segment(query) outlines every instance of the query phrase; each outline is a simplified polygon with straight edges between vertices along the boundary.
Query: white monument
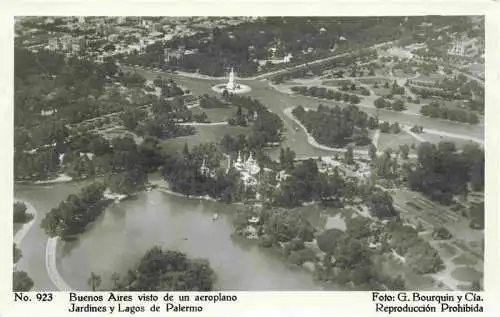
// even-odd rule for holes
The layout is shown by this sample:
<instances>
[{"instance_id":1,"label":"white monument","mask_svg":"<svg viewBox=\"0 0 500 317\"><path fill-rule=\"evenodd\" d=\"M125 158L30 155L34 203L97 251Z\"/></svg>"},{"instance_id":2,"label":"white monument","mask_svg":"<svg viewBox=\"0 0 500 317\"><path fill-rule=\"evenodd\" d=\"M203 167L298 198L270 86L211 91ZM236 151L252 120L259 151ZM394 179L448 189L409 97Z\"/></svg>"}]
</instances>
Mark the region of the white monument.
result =
<instances>
[{"instance_id":1,"label":"white monument","mask_svg":"<svg viewBox=\"0 0 500 317\"><path fill-rule=\"evenodd\" d=\"M222 94L225 90L226 91L231 94L237 94L246 93L251 91L251 88L249 86L236 83L234 69L232 66L229 75L228 82L225 84L219 84L212 87L212 90Z\"/></svg>"},{"instance_id":2,"label":"white monument","mask_svg":"<svg viewBox=\"0 0 500 317\"><path fill-rule=\"evenodd\" d=\"M229 74L229 80L226 86L227 89L230 90L234 90L236 87L234 75L234 70L232 67L231 70Z\"/></svg>"}]
</instances>

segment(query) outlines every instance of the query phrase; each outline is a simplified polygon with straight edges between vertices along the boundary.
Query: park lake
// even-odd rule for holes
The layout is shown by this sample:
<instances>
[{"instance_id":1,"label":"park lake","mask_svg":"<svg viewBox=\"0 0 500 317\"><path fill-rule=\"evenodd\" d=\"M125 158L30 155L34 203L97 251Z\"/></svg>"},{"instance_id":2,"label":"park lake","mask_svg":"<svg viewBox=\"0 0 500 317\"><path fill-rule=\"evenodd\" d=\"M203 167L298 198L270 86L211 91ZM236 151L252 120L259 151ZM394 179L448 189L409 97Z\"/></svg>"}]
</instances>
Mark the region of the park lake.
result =
<instances>
[{"instance_id":1,"label":"park lake","mask_svg":"<svg viewBox=\"0 0 500 317\"><path fill-rule=\"evenodd\" d=\"M88 230L74 241L58 243L58 270L67 283L74 289L88 290L87 279L92 271L102 276L102 288L106 289L111 288L111 275L114 271L125 275L127 270L135 266L143 254L153 246L184 252L191 258L203 258L208 259L217 276L216 289L231 291L321 290L321 287L314 282L310 273L301 268L295 267L287 263L272 250L263 249L254 244L233 236L232 216L240 206L230 205L190 198L180 197L155 190L139 194L135 199L111 205L95 223L89 225ZM84 184L72 183L45 186L22 185L15 188L15 198L30 202L37 210L38 217L26 239L40 239L38 243L33 244L26 241L21 245L24 256L18 266L26 270L41 289L50 288L50 282L46 281L45 265L41 263L33 263L34 258L44 259L45 243L47 238L38 224L43 216L69 195L77 193ZM220 215L216 222L212 218L216 211Z\"/></svg>"}]
</instances>

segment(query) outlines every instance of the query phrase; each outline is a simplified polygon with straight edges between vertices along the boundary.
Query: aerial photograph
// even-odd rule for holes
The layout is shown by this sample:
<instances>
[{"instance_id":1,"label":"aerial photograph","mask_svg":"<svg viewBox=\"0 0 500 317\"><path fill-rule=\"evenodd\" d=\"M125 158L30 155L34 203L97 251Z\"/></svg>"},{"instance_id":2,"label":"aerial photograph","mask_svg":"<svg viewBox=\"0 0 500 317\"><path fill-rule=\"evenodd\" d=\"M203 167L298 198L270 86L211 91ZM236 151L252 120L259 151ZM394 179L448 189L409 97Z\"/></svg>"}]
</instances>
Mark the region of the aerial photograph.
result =
<instances>
[{"instance_id":1,"label":"aerial photograph","mask_svg":"<svg viewBox=\"0 0 500 317\"><path fill-rule=\"evenodd\" d=\"M483 289L485 212L484 208L485 172L484 131L485 95L485 16L425 16L298 17L234 16L18 16L14 20L13 291L404 291L479 291Z\"/></svg>"}]
</instances>

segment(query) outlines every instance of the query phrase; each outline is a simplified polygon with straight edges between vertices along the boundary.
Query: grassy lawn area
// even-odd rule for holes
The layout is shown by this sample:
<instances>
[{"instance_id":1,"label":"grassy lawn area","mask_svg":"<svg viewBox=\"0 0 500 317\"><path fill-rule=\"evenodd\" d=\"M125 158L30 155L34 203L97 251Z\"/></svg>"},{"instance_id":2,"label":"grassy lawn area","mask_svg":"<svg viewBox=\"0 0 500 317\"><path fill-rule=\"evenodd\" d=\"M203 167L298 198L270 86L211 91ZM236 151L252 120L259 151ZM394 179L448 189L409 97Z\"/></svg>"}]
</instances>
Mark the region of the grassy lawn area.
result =
<instances>
[{"instance_id":1,"label":"grassy lawn area","mask_svg":"<svg viewBox=\"0 0 500 317\"><path fill-rule=\"evenodd\" d=\"M349 85L353 82L352 81L348 79L344 79L340 78L341 79L333 80L334 79L324 81L323 80L322 85L336 86L340 87L345 84Z\"/></svg>"},{"instance_id":2,"label":"grassy lawn area","mask_svg":"<svg viewBox=\"0 0 500 317\"><path fill-rule=\"evenodd\" d=\"M362 78L362 77L358 79L357 80L357 81L362 83L363 84L374 85L372 84L378 83L379 85L382 84L382 85L388 80L384 77L366 78Z\"/></svg>"},{"instance_id":3,"label":"grassy lawn area","mask_svg":"<svg viewBox=\"0 0 500 317\"><path fill-rule=\"evenodd\" d=\"M250 127L228 126L195 126L196 134L193 135L180 137L161 141L161 145L165 151L175 151L182 150L185 142L187 143L189 148L200 144L207 143L211 142L218 143L221 139L226 133L232 136L236 136L241 134L248 135L250 132Z\"/></svg>"},{"instance_id":4,"label":"grassy lawn area","mask_svg":"<svg viewBox=\"0 0 500 317\"><path fill-rule=\"evenodd\" d=\"M372 85L371 89L375 92L376 95L384 97L390 95L391 93L391 89L389 88L383 88L384 82L380 82L382 83L379 83L379 88L374 88Z\"/></svg>"},{"instance_id":5,"label":"grassy lawn area","mask_svg":"<svg viewBox=\"0 0 500 317\"><path fill-rule=\"evenodd\" d=\"M390 257L386 254L381 255L376 255L374 259L376 270L383 273L394 277L398 275L403 275L406 282L406 287L410 290L430 290L435 289L434 283L432 277L418 274L414 272L404 264L399 263L395 260Z\"/></svg>"},{"instance_id":6,"label":"grassy lawn area","mask_svg":"<svg viewBox=\"0 0 500 317\"><path fill-rule=\"evenodd\" d=\"M420 110L422 106L422 104L418 104L406 101L405 100L405 105L407 109L406 111L410 112L411 113L420 114Z\"/></svg>"},{"instance_id":7,"label":"grassy lawn area","mask_svg":"<svg viewBox=\"0 0 500 317\"><path fill-rule=\"evenodd\" d=\"M456 255L457 253L457 249L446 242L440 242L436 244L439 250L438 250L443 260L446 260Z\"/></svg>"},{"instance_id":8,"label":"grassy lawn area","mask_svg":"<svg viewBox=\"0 0 500 317\"><path fill-rule=\"evenodd\" d=\"M394 150L398 150L400 145L407 144L410 146L414 143L417 147L420 142L414 138L410 135L404 132L397 134L393 134L381 133L378 142L378 148L383 151L384 149L391 148Z\"/></svg>"},{"instance_id":9,"label":"grassy lawn area","mask_svg":"<svg viewBox=\"0 0 500 317\"><path fill-rule=\"evenodd\" d=\"M191 109L191 110L194 115L197 114L201 114L199 113L205 112L208 118L209 122L226 122L229 118L233 117L233 116L236 111L236 107L220 108L206 109L198 107L195 107Z\"/></svg>"},{"instance_id":10,"label":"grassy lawn area","mask_svg":"<svg viewBox=\"0 0 500 317\"><path fill-rule=\"evenodd\" d=\"M477 259L469 255L463 254L457 257L452 260L453 263L459 265L476 265L477 263Z\"/></svg>"},{"instance_id":11,"label":"grassy lawn area","mask_svg":"<svg viewBox=\"0 0 500 317\"><path fill-rule=\"evenodd\" d=\"M414 79L415 81L430 82L440 81L446 77L442 75L437 73L433 73L429 75L424 75L422 74L418 76L418 77Z\"/></svg>"},{"instance_id":12,"label":"grassy lawn area","mask_svg":"<svg viewBox=\"0 0 500 317\"><path fill-rule=\"evenodd\" d=\"M405 78L407 77L411 77L415 75L415 73L410 73L402 71L402 70L397 69L393 71L394 75L397 77Z\"/></svg>"},{"instance_id":13,"label":"grassy lawn area","mask_svg":"<svg viewBox=\"0 0 500 317\"><path fill-rule=\"evenodd\" d=\"M428 142L436 144L443 141L449 141L454 142L457 148L462 148L464 145L469 144L475 144L475 142L468 140L459 139L447 137L448 136L438 136L440 135L426 133L424 128L424 133L420 134L418 134Z\"/></svg>"},{"instance_id":14,"label":"grassy lawn area","mask_svg":"<svg viewBox=\"0 0 500 317\"><path fill-rule=\"evenodd\" d=\"M480 280L483 276L483 274L473 268L469 267L460 267L455 269L451 272L451 276L457 280L463 282L472 282L475 280Z\"/></svg>"}]
</instances>

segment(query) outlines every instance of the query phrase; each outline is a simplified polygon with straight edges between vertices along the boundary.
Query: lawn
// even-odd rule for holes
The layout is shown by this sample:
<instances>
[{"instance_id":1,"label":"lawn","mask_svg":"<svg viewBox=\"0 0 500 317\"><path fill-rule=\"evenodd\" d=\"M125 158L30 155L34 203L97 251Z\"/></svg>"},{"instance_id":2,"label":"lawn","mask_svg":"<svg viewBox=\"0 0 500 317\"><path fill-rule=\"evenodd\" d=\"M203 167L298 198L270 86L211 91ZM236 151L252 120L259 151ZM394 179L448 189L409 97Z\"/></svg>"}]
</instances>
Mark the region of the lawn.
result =
<instances>
[{"instance_id":1,"label":"lawn","mask_svg":"<svg viewBox=\"0 0 500 317\"><path fill-rule=\"evenodd\" d=\"M478 261L477 260L477 259L469 255L463 254L453 259L452 262L458 265L476 265Z\"/></svg>"},{"instance_id":2,"label":"lawn","mask_svg":"<svg viewBox=\"0 0 500 317\"><path fill-rule=\"evenodd\" d=\"M161 145L165 151L177 151L182 149L186 142L189 148L198 145L211 142L218 143L221 139L226 133L232 136L236 136L240 134L247 135L251 132L249 127L230 126L195 126L196 134L188 136L178 137L173 139L163 140L161 143Z\"/></svg>"},{"instance_id":3,"label":"lawn","mask_svg":"<svg viewBox=\"0 0 500 317\"><path fill-rule=\"evenodd\" d=\"M398 69L396 70L393 71L393 72L396 77L407 78L407 77L411 77L415 75L415 73L408 73Z\"/></svg>"},{"instance_id":4,"label":"lawn","mask_svg":"<svg viewBox=\"0 0 500 317\"><path fill-rule=\"evenodd\" d=\"M383 85L385 83L381 82L379 85L379 88L374 88L372 85L371 89L375 92L376 95L384 97L390 95L391 95L391 88L384 88Z\"/></svg>"},{"instance_id":5,"label":"lawn","mask_svg":"<svg viewBox=\"0 0 500 317\"><path fill-rule=\"evenodd\" d=\"M448 136L441 136L439 135L426 133L424 128L424 133L420 134L418 134L428 142L432 143L437 144L443 141L449 141L454 142L457 148L461 148L467 144L475 144L475 142L468 140L459 139L447 137Z\"/></svg>"},{"instance_id":6,"label":"lawn","mask_svg":"<svg viewBox=\"0 0 500 317\"><path fill-rule=\"evenodd\" d=\"M349 85L353 82L352 81L348 79L343 79L341 78L337 80L327 80L322 82L322 85L332 86L336 86L340 87L345 84Z\"/></svg>"},{"instance_id":7,"label":"lawn","mask_svg":"<svg viewBox=\"0 0 500 317\"><path fill-rule=\"evenodd\" d=\"M458 253L457 252L456 248L446 242L441 242L437 244L439 250L440 256L444 259L442 260L446 260L456 255Z\"/></svg>"},{"instance_id":8,"label":"lawn","mask_svg":"<svg viewBox=\"0 0 500 317\"><path fill-rule=\"evenodd\" d=\"M418 76L418 77L414 79L415 81L430 82L434 83L436 81L440 81L445 78L445 76L437 73L433 73L429 75L424 75L422 74Z\"/></svg>"},{"instance_id":9,"label":"lawn","mask_svg":"<svg viewBox=\"0 0 500 317\"><path fill-rule=\"evenodd\" d=\"M400 132L402 133L396 134L379 133L381 134L378 140L378 148L383 151L384 149L391 148L394 150L398 150L400 145L407 144L410 146L414 143L417 147L420 142L414 138L410 135L404 132Z\"/></svg>"},{"instance_id":10,"label":"lawn","mask_svg":"<svg viewBox=\"0 0 500 317\"><path fill-rule=\"evenodd\" d=\"M209 122L227 122L228 119L232 117L236 111L237 110L233 107L223 108L219 108L205 109L198 107L196 107L191 109L192 112L195 116L195 114L199 114L203 112L205 112L208 118Z\"/></svg>"},{"instance_id":11,"label":"lawn","mask_svg":"<svg viewBox=\"0 0 500 317\"><path fill-rule=\"evenodd\" d=\"M380 84L378 85L383 85L387 80L386 78L382 77L366 78L362 78L362 77L356 80L364 84L372 85L376 83Z\"/></svg>"},{"instance_id":12,"label":"lawn","mask_svg":"<svg viewBox=\"0 0 500 317\"><path fill-rule=\"evenodd\" d=\"M459 281L464 282L473 282L474 280L478 280L482 279L483 275L484 274L470 267L460 267L455 269L454 269L451 274L452 277Z\"/></svg>"},{"instance_id":13,"label":"lawn","mask_svg":"<svg viewBox=\"0 0 500 317\"><path fill-rule=\"evenodd\" d=\"M406 101L405 100L405 105L407 109L405 111L409 113L418 114L420 114L420 110L422 106L422 104L418 104Z\"/></svg>"}]
</instances>

